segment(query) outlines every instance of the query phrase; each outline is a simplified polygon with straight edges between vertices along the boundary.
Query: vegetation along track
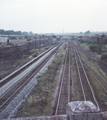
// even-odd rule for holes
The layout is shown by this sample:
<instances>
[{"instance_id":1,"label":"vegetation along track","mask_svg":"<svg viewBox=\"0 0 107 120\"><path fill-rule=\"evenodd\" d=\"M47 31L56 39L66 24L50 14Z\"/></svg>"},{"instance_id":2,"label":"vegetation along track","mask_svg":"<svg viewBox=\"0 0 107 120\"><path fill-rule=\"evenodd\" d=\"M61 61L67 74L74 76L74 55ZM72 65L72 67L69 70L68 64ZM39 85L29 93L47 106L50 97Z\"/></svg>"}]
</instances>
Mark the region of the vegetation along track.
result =
<instances>
[{"instance_id":1,"label":"vegetation along track","mask_svg":"<svg viewBox=\"0 0 107 120\"><path fill-rule=\"evenodd\" d=\"M35 68L34 65L35 63L32 65L33 67L29 72L24 71L25 75L24 73L24 76L19 79L20 78L16 76L16 81L18 78L18 81L14 84L2 94L1 93L0 100L0 111L2 111L7 105L16 95L16 94L20 92L20 90L32 79L30 78L34 78L33 77L44 65L53 55L53 53L54 55L56 51L60 46L61 45L62 45L62 43L58 45L52 50L49 51L49 54L48 52L44 58L41 58L41 61L37 63L36 64ZM25 69L28 71L29 68Z\"/></svg>"},{"instance_id":2,"label":"vegetation along track","mask_svg":"<svg viewBox=\"0 0 107 120\"><path fill-rule=\"evenodd\" d=\"M94 69L93 67L80 57L79 53L74 46L73 48L75 59L76 64L77 68L78 77L78 81L81 87L80 93L81 97L81 100L89 100L93 102L98 108L99 109L102 111L105 111L107 108L106 102L107 96L107 81L103 75L99 72Z\"/></svg>"},{"instance_id":3,"label":"vegetation along track","mask_svg":"<svg viewBox=\"0 0 107 120\"><path fill-rule=\"evenodd\" d=\"M70 68L71 70L70 65L71 57L70 52L70 48L66 48L66 53L64 63L62 70L61 79L60 78L60 83L59 87L60 85L57 97L56 103L53 109L53 113L51 114L56 115L65 114L66 112L66 105L69 101L70 103L71 97L71 75Z\"/></svg>"},{"instance_id":4,"label":"vegetation along track","mask_svg":"<svg viewBox=\"0 0 107 120\"><path fill-rule=\"evenodd\" d=\"M4 78L5 79L0 80L0 87L7 83L8 82L17 75L19 74L26 69L35 62L47 53L55 47L58 45L55 45L53 46L49 49L44 52L37 57L33 59L24 65L20 68L15 71Z\"/></svg>"}]
</instances>

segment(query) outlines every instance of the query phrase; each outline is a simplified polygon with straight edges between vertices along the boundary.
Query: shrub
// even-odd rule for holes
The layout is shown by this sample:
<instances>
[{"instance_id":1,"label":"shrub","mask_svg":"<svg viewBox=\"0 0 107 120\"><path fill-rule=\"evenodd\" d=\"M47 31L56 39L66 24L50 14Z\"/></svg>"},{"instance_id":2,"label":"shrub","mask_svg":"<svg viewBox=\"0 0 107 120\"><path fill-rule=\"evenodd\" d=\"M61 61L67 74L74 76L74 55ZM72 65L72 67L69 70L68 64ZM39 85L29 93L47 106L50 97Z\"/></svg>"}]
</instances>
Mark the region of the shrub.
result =
<instances>
[{"instance_id":1,"label":"shrub","mask_svg":"<svg viewBox=\"0 0 107 120\"><path fill-rule=\"evenodd\" d=\"M106 54L102 54L100 60L104 63L106 64L107 62L107 52Z\"/></svg>"},{"instance_id":2,"label":"shrub","mask_svg":"<svg viewBox=\"0 0 107 120\"><path fill-rule=\"evenodd\" d=\"M87 40L87 44L91 44L93 42L91 40Z\"/></svg>"},{"instance_id":3,"label":"shrub","mask_svg":"<svg viewBox=\"0 0 107 120\"><path fill-rule=\"evenodd\" d=\"M81 43L87 42L82 39L77 40Z\"/></svg>"},{"instance_id":4,"label":"shrub","mask_svg":"<svg viewBox=\"0 0 107 120\"><path fill-rule=\"evenodd\" d=\"M89 47L92 52L101 52L102 50L102 46L97 44L91 44Z\"/></svg>"},{"instance_id":5,"label":"shrub","mask_svg":"<svg viewBox=\"0 0 107 120\"><path fill-rule=\"evenodd\" d=\"M92 44L97 44L97 41L92 41Z\"/></svg>"}]
</instances>

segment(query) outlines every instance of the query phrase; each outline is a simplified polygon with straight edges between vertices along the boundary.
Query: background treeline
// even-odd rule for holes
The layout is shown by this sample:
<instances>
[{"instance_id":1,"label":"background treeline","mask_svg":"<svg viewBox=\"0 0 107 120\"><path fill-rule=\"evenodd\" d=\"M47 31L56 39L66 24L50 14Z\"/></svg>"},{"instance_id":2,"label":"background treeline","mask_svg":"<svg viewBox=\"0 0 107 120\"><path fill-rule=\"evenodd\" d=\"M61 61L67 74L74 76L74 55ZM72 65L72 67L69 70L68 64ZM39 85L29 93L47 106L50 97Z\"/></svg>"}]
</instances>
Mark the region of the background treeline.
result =
<instances>
[{"instance_id":1,"label":"background treeline","mask_svg":"<svg viewBox=\"0 0 107 120\"><path fill-rule=\"evenodd\" d=\"M35 34L30 31L30 32L23 31L25 32L11 30L6 30L0 29L0 34L3 35L31 35Z\"/></svg>"}]
</instances>

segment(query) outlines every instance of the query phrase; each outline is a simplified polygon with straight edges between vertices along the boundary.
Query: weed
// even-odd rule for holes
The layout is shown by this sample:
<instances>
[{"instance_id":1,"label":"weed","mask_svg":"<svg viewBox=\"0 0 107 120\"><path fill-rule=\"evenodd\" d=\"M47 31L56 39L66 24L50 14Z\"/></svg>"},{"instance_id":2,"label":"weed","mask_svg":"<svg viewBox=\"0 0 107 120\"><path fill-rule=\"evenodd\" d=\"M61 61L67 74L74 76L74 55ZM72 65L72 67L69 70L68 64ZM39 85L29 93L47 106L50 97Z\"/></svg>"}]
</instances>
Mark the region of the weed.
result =
<instances>
[{"instance_id":1,"label":"weed","mask_svg":"<svg viewBox=\"0 0 107 120\"><path fill-rule=\"evenodd\" d=\"M73 53L74 52L70 52L73 54L71 54L72 60L72 64L73 68L72 66L73 74L73 84L75 96L74 95L73 101L76 100L74 101L79 101L80 100L80 96L78 84L77 75L76 67L75 60Z\"/></svg>"},{"instance_id":2,"label":"weed","mask_svg":"<svg viewBox=\"0 0 107 120\"><path fill-rule=\"evenodd\" d=\"M27 55L23 55L21 59L17 60L14 64L6 67L2 73L0 73L1 77L2 76L6 74L10 72L9 71L13 70L14 69L18 66L22 64L22 63L27 61L27 59L25 59L29 56Z\"/></svg>"},{"instance_id":3,"label":"weed","mask_svg":"<svg viewBox=\"0 0 107 120\"><path fill-rule=\"evenodd\" d=\"M93 75L93 74L92 74L93 72L94 74L97 78L99 78L100 82L105 86L106 89L106 85L103 79L96 73L88 66L88 68L87 66L88 70L87 73L91 83L96 93L94 94L98 94L97 95L100 101L105 101L107 98L107 96L103 94L105 94L105 92L102 88L101 86ZM100 74L102 74L106 79L107 75L107 74L101 70L101 69L98 65L87 59L87 58L84 54L80 52L80 54L83 60L87 62L85 63L87 63L91 66L92 66L94 70L95 70ZM91 74L91 72L89 71L93 71L92 72Z\"/></svg>"},{"instance_id":4,"label":"weed","mask_svg":"<svg viewBox=\"0 0 107 120\"><path fill-rule=\"evenodd\" d=\"M55 57L55 58L52 63L48 68L49 69L42 74L43 75L38 76L38 83L33 90L32 93L27 100L23 108L24 109L19 110L18 114L16 115L19 116L37 116L48 115L50 114L51 104L53 97L52 93L56 90L55 89L57 81L56 77L62 65L65 53L64 48L64 47L59 50L58 51Z\"/></svg>"}]
</instances>

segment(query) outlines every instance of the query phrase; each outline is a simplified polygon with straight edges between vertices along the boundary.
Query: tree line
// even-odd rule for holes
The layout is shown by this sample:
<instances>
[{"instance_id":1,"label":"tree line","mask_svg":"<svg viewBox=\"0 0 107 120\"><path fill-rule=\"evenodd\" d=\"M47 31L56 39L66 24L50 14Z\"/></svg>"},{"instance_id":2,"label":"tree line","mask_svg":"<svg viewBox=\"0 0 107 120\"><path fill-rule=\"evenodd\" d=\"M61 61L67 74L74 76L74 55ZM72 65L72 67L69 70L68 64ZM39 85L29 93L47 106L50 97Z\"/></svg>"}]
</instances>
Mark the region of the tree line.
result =
<instances>
[{"instance_id":1,"label":"tree line","mask_svg":"<svg viewBox=\"0 0 107 120\"><path fill-rule=\"evenodd\" d=\"M30 32L23 31L25 32L20 31L8 30L0 29L0 34L3 35L31 35L35 34L30 31Z\"/></svg>"}]
</instances>

